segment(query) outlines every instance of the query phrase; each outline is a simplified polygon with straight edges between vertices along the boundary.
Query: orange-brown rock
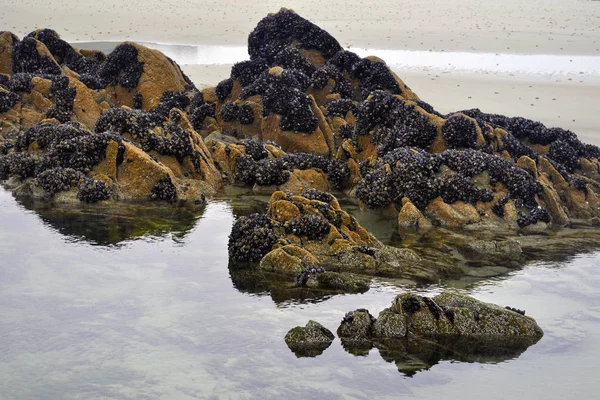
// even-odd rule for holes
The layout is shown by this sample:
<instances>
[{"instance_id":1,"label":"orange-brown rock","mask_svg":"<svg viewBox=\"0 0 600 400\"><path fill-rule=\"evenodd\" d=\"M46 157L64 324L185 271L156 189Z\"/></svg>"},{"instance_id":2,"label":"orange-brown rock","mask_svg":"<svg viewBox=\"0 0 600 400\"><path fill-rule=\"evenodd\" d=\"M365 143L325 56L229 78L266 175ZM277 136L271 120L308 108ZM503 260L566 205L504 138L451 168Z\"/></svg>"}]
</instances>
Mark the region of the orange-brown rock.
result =
<instances>
[{"instance_id":1,"label":"orange-brown rock","mask_svg":"<svg viewBox=\"0 0 600 400\"><path fill-rule=\"evenodd\" d=\"M111 93L115 102L114 106L124 106L133 107L133 96L137 93L142 94L142 109L149 110L157 106L163 93L168 90L170 91L183 92L187 85L182 72L179 66L170 60L158 50L151 49L133 42L124 42L123 44L133 45L138 52L138 62L143 63L144 70L135 89L129 89L119 86L110 86L106 88L107 92Z\"/></svg>"},{"instance_id":2,"label":"orange-brown rock","mask_svg":"<svg viewBox=\"0 0 600 400\"><path fill-rule=\"evenodd\" d=\"M14 39L12 33L7 31L5 31L0 33L0 74L12 74L12 47L14 44Z\"/></svg>"},{"instance_id":3,"label":"orange-brown rock","mask_svg":"<svg viewBox=\"0 0 600 400\"><path fill-rule=\"evenodd\" d=\"M402 202L403 204L401 209L398 215L398 225L400 231L407 229L419 230L423 230L431 228L432 226L431 222L423 215L419 209L406 198L403 198Z\"/></svg>"}]
</instances>

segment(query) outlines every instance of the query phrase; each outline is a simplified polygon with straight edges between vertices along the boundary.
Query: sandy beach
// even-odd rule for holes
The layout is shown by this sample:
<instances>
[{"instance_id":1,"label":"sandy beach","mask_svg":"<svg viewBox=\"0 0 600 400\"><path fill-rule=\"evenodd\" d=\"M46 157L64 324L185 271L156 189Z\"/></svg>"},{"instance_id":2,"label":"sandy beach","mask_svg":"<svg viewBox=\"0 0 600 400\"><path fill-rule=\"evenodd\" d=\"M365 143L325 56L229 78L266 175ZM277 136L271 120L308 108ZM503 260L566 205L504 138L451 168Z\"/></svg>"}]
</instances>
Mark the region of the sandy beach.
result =
<instances>
[{"instance_id":1,"label":"sandy beach","mask_svg":"<svg viewBox=\"0 0 600 400\"><path fill-rule=\"evenodd\" d=\"M0 27L21 36L37 28L50 27L58 30L67 41L102 40L146 40L173 43L245 44L248 34L262 17L283 7L290 8L333 34L344 47L414 49L418 50L447 51L505 52L531 54L581 54L600 55L600 3L592 0L507 0L493 1L471 0L415 0L408 2L385 0L352 2L337 0L325 2L313 0L297 1L281 1L267 0L259 2L227 0L217 2L202 0L174 1L108 0L100 2L92 0L69 2L53 0L43 2L28 0L4 0L0 17Z\"/></svg>"}]
</instances>

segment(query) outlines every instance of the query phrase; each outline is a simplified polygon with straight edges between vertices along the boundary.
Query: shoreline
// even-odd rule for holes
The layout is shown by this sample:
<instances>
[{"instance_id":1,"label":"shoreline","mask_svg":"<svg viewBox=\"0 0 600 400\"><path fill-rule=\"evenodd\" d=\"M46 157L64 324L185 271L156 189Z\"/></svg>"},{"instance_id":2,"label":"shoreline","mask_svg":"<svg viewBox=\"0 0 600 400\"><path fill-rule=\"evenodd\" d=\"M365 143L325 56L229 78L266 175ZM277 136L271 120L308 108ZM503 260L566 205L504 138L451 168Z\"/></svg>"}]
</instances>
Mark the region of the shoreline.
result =
<instances>
[{"instance_id":1,"label":"shoreline","mask_svg":"<svg viewBox=\"0 0 600 400\"><path fill-rule=\"evenodd\" d=\"M293 9L335 36L343 47L448 51L507 52L517 54L551 54L600 55L599 7L597 2L565 0L531 0L525 4L520 0L504 0L483 3L479 0L419 0L408 3L400 3L390 0L366 0L357 5L335 0L325 3L314 0L300 2L267 0L259 4L224 0L217 4L204 0L196 0L185 8L178 2L132 0L124 4L117 0L108 0L101 3L89 0L71 4L52 0L45 4L29 0L3 5L0 26L22 36L36 29L49 26L58 31L66 41L85 41L98 39L124 41L152 40L179 43L197 43L223 45L246 45L248 34L265 14L277 12L281 7Z\"/></svg>"}]
</instances>

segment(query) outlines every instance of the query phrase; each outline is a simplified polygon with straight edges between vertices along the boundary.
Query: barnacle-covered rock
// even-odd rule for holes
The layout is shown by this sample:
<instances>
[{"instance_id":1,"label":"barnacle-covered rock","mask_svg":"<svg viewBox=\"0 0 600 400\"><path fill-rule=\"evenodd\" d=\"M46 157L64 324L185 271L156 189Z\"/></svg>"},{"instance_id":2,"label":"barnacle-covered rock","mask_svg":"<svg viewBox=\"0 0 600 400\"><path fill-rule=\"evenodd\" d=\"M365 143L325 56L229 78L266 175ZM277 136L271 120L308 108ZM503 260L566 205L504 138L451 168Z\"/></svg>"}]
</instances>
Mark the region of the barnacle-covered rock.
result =
<instances>
[{"instance_id":1,"label":"barnacle-covered rock","mask_svg":"<svg viewBox=\"0 0 600 400\"><path fill-rule=\"evenodd\" d=\"M382 310L376 320L365 308L345 313L337 332L345 349L356 355L367 355L371 347L376 347L381 355L386 361L395 362L400 372L410 376L421 369L425 369L436 363L442 358L481 362L487 359L510 358L517 356L531 346L538 342L544 333L532 317L525 317L525 311L510 307L503 307L481 302L471 297L455 293L445 292L432 298L408 292L397 295L390 307Z\"/></svg>"},{"instance_id":2,"label":"barnacle-covered rock","mask_svg":"<svg viewBox=\"0 0 600 400\"><path fill-rule=\"evenodd\" d=\"M435 225L472 229L493 227L538 230L550 225L559 226L600 217L600 162L600 148L582 143L573 132L523 118L484 113L477 109L443 115L423 101L391 71L384 61L375 57L362 58L342 48L330 34L288 9L265 17L248 37L250 59L233 65L230 75L215 87L198 91L176 63L157 51L129 42L118 45L110 54L74 48L51 29L38 29L20 40L9 32L0 32L0 148L2 177L46 186L45 195L66 188L72 180L62 172L72 169L90 179L106 182L112 199L184 199L195 201L216 192L222 181L251 186L255 194L269 194L282 189L294 197L309 189L342 190L360 200L361 204L388 214L396 212L400 229L420 229ZM381 269L381 257L393 260L402 256L363 235L336 205L309 196L293 202L299 213L290 212L275 230L282 245L307 246L319 262L338 260L333 264L363 265L363 270L391 276L401 263ZM298 236L285 231L291 220L315 219L314 215L331 225L326 235L318 230ZM422 269L416 275L433 277ZM304 201L325 203L317 207Z\"/></svg>"},{"instance_id":3,"label":"barnacle-covered rock","mask_svg":"<svg viewBox=\"0 0 600 400\"><path fill-rule=\"evenodd\" d=\"M89 203L93 203L104 200L108 200L110 197L110 190L105 181L87 178L84 178L81 182L79 186L79 190L77 196L79 200Z\"/></svg>"},{"instance_id":4,"label":"barnacle-covered rock","mask_svg":"<svg viewBox=\"0 0 600 400\"><path fill-rule=\"evenodd\" d=\"M370 340L376 343L384 340L405 338L413 340L428 339L445 346L456 340L457 350L463 345L470 343L474 350L486 346L497 351L511 349L525 348L535 343L543 336L543 332L534 319L511 309L481 302L471 297L457 293L445 292L432 298L421 296L408 292L396 296L390 307L383 310L375 320L364 308L346 314L338 330L338 335L348 340L366 341Z\"/></svg>"},{"instance_id":5,"label":"barnacle-covered rock","mask_svg":"<svg viewBox=\"0 0 600 400\"><path fill-rule=\"evenodd\" d=\"M81 172L75 170L70 168L57 167L55 168L49 169L39 174L37 178L40 185L52 198L57 192L66 191L78 185L82 176Z\"/></svg>"},{"instance_id":6,"label":"barnacle-covered rock","mask_svg":"<svg viewBox=\"0 0 600 400\"><path fill-rule=\"evenodd\" d=\"M312 189L299 196L277 191L271 197L266 215L261 221L270 223L269 236L273 233L275 240L261 242L270 244L273 249L264 254L266 247L258 244L253 248L242 238L240 245L235 244L234 234L230 238L230 259L241 261L256 261L262 253L260 267L268 271L283 274L299 273L310 266L318 265L328 272L355 273L359 274L402 277L419 281L436 281L440 275L458 273L450 268L442 270L437 266L423 266L417 254L410 250L385 246L358 224L354 218L340 208L338 201L330 194ZM328 279L326 275L317 274L313 279L321 288L340 286L335 290L343 290L345 278ZM239 257L237 250L238 246L246 246L245 252L260 248L260 253L253 253L253 257ZM348 287L355 291L359 291L365 286L353 284L348 280ZM241 230L235 227L236 233ZM248 234L253 235L251 229Z\"/></svg>"},{"instance_id":7,"label":"barnacle-covered rock","mask_svg":"<svg viewBox=\"0 0 600 400\"><path fill-rule=\"evenodd\" d=\"M345 314L337 330L337 334L344 346L350 347L355 349L361 345L369 349L372 347L373 325L376 320L367 309L356 309Z\"/></svg>"},{"instance_id":8,"label":"barnacle-covered rock","mask_svg":"<svg viewBox=\"0 0 600 400\"><path fill-rule=\"evenodd\" d=\"M245 217L240 217L235 223L230 234L228 247L230 260L236 261L247 262L258 261L271 250L277 239L273 230L273 225L270 219L262 215L255 214Z\"/></svg>"},{"instance_id":9,"label":"barnacle-covered rock","mask_svg":"<svg viewBox=\"0 0 600 400\"><path fill-rule=\"evenodd\" d=\"M280 51L286 47L293 46L301 50L315 50L319 52L322 57L329 58L341 50L341 46L331 35L297 14L293 11L282 8L277 14L270 14L259 22L257 26L250 34L248 40L248 49L251 59L260 58L266 59L270 63L274 62L275 58Z\"/></svg>"},{"instance_id":10,"label":"barnacle-covered rock","mask_svg":"<svg viewBox=\"0 0 600 400\"><path fill-rule=\"evenodd\" d=\"M285 341L291 351L295 353L297 357L315 357L323 353L331 344L334 338L333 333L317 322L310 320L304 328L299 326L292 329L286 334Z\"/></svg>"}]
</instances>

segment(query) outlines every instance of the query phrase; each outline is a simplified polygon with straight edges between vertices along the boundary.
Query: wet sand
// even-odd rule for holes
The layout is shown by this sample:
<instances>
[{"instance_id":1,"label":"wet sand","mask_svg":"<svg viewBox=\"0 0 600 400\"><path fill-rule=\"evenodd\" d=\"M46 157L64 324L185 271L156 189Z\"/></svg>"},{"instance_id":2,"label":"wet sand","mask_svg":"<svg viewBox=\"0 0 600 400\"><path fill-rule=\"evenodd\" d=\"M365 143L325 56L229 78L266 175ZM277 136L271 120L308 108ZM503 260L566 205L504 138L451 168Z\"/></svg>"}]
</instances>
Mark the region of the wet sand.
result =
<instances>
[{"instance_id":1,"label":"wet sand","mask_svg":"<svg viewBox=\"0 0 600 400\"><path fill-rule=\"evenodd\" d=\"M150 40L169 43L245 44L248 34L267 13L276 11L281 7L291 8L333 34L344 47L381 48L444 51L509 52L529 54L581 54L600 55L600 4L591 0L502 0L492 1L470 0L415 0L408 2L392 0L367 0L356 2L333 0L326 2L318 0L288 1L267 0L259 2L228 0L215 1L131 0L124 2L120 0L82 0L77 2L18 0L4 0L0 17L1 30L10 30L21 36L37 28L52 27L61 33L68 41L101 40Z\"/></svg>"}]
</instances>

